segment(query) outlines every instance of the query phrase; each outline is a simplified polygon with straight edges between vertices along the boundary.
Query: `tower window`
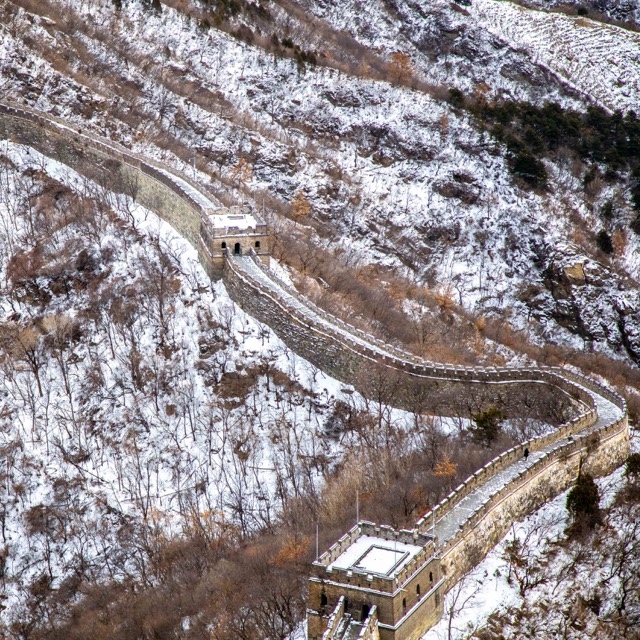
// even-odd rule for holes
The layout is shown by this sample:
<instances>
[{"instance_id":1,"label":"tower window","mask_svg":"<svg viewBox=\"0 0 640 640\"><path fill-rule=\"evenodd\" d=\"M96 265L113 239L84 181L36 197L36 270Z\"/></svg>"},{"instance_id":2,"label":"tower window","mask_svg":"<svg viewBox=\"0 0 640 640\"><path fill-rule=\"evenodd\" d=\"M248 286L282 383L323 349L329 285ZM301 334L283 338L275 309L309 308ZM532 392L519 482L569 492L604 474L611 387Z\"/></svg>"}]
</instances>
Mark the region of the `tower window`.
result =
<instances>
[{"instance_id":1,"label":"tower window","mask_svg":"<svg viewBox=\"0 0 640 640\"><path fill-rule=\"evenodd\" d=\"M327 604L328 600L325 592L322 592L321 595L320 603L321 607L325 607Z\"/></svg>"},{"instance_id":2,"label":"tower window","mask_svg":"<svg viewBox=\"0 0 640 640\"><path fill-rule=\"evenodd\" d=\"M402 604L403 608L403 611L406 611L406 598L403 598Z\"/></svg>"},{"instance_id":3,"label":"tower window","mask_svg":"<svg viewBox=\"0 0 640 640\"><path fill-rule=\"evenodd\" d=\"M429 572L429 580L432 584L433 580L433 573L431 572Z\"/></svg>"},{"instance_id":4,"label":"tower window","mask_svg":"<svg viewBox=\"0 0 640 640\"><path fill-rule=\"evenodd\" d=\"M416 593L419 597L421 593L421 587L419 583L416 587Z\"/></svg>"},{"instance_id":5,"label":"tower window","mask_svg":"<svg viewBox=\"0 0 640 640\"><path fill-rule=\"evenodd\" d=\"M222 242L221 244L221 248L224 249L226 249L227 245L226 242Z\"/></svg>"},{"instance_id":6,"label":"tower window","mask_svg":"<svg viewBox=\"0 0 640 640\"><path fill-rule=\"evenodd\" d=\"M256 241L255 244L255 248L259 249L261 245L260 241Z\"/></svg>"}]
</instances>

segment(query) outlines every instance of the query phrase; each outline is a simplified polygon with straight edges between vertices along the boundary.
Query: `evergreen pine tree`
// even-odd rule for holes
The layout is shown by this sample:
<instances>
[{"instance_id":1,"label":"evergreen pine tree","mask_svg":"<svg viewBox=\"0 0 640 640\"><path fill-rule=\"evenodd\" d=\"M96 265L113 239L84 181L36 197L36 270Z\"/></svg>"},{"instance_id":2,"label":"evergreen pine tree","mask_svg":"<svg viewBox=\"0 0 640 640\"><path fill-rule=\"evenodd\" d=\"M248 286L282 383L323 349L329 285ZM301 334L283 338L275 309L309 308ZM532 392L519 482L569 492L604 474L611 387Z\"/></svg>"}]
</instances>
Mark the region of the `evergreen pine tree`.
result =
<instances>
[{"instance_id":1,"label":"evergreen pine tree","mask_svg":"<svg viewBox=\"0 0 640 640\"><path fill-rule=\"evenodd\" d=\"M590 528L592 528L601 521L601 517L599 505L600 497L598 488L591 475L581 471L574 486L568 494L566 504L568 510L572 515L574 519L574 525L580 525L584 524Z\"/></svg>"}]
</instances>

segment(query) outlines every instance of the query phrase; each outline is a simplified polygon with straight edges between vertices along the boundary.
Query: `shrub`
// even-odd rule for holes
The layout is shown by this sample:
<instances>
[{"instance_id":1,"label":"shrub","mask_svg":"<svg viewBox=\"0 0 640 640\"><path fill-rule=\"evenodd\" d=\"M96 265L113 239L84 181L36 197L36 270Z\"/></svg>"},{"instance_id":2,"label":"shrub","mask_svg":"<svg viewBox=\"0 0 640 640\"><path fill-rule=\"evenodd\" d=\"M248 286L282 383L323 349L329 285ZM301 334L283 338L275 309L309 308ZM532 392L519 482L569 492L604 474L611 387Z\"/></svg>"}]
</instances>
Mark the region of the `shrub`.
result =
<instances>
[{"instance_id":1,"label":"shrub","mask_svg":"<svg viewBox=\"0 0 640 640\"><path fill-rule=\"evenodd\" d=\"M450 88L448 92L448 99L449 103L455 107L462 108L465 103L465 97L462 91L456 88Z\"/></svg>"},{"instance_id":2,"label":"shrub","mask_svg":"<svg viewBox=\"0 0 640 640\"><path fill-rule=\"evenodd\" d=\"M532 155L526 151L522 151L515 156L511 162L511 169L514 174L522 179L528 184L534 187L541 188L546 186L547 182L547 173L543 163Z\"/></svg>"},{"instance_id":3,"label":"shrub","mask_svg":"<svg viewBox=\"0 0 640 640\"><path fill-rule=\"evenodd\" d=\"M471 430L473 440L486 446L490 446L498 437L502 430L502 422L505 417L504 413L497 407L490 407L490 408L473 416L473 420L476 425Z\"/></svg>"},{"instance_id":4,"label":"shrub","mask_svg":"<svg viewBox=\"0 0 640 640\"><path fill-rule=\"evenodd\" d=\"M598 233L597 238L597 242L598 246L604 253L609 254L613 253L613 246L611 237L604 228Z\"/></svg>"},{"instance_id":5,"label":"shrub","mask_svg":"<svg viewBox=\"0 0 640 640\"><path fill-rule=\"evenodd\" d=\"M614 214L614 206L612 200L607 200L600 211L600 215L604 218L609 220L613 218Z\"/></svg>"},{"instance_id":6,"label":"shrub","mask_svg":"<svg viewBox=\"0 0 640 640\"><path fill-rule=\"evenodd\" d=\"M640 184L635 184L631 190L631 198L633 206L636 210L640 211Z\"/></svg>"},{"instance_id":7,"label":"shrub","mask_svg":"<svg viewBox=\"0 0 640 640\"><path fill-rule=\"evenodd\" d=\"M628 456L625 465L625 469L624 474L629 481L637 482L640 478L640 453L633 453Z\"/></svg>"},{"instance_id":8,"label":"shrub","mask_svg":"<svg viewBox=\"0 0 640 640\"><path fill-rule=\"evenodd\" d=\"M150 9L157 13L161 13L162 7L160 0L143 0L143 5L146 9Z\"/></svg>"},{"instance_id":9,"label":"shrub","mask_svg":"<svg viewBox=\"0 0 640 640\"><path fill-rule=\"evenodd\" d=\"M601 521L601 517L599 505L600 498L598 488L590 474L580 472L578 477L574 486L568 494L566 503L567 509L572 515L574 519L574 525L580 525L584 524L590 528L592 528Z\"/></svg>"},{"instance_id":10,"label":"shrub","mask_svg":"<svg viewBox=\"0 0 640 640\"><path fill-rule=\"evenodd\" d=\"M585 189L600 176L600 172L598 166L593 164L585 174L583 178L583 186Z\"/></svg>"}]
</instances>

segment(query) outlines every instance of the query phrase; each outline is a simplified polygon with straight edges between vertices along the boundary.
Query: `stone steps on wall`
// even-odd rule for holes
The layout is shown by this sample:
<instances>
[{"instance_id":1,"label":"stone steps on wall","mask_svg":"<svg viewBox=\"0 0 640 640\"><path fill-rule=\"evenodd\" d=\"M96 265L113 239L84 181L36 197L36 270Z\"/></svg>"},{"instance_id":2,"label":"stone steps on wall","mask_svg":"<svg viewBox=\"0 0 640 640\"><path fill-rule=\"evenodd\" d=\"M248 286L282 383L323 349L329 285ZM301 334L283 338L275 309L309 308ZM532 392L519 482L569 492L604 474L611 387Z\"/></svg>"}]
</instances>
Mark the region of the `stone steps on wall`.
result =
<instances>
[{"instance_id":1,"label":"stone steps on wall","mask_svg":"<svg viewBox=\"0 0 640 640\"><path fill-rule=\"evenodd\" d=\"M524 447L522 447L523 454L521 459L495 474L484 483L465 497L451 510L435 522L435 531L433 526L427 529L428 532L436 535L440 545L447 545L456 535L460 529L471 516L479 511L490 499L512 483L521 475L545 460L550 454L569 442L569 438L560 441L551 443L539 450L530 453L527 459L524 458ZM595 395L599 419L587 431L594 432L623 417L623 411L603 396Z\"/></svg>"}]
</instances>

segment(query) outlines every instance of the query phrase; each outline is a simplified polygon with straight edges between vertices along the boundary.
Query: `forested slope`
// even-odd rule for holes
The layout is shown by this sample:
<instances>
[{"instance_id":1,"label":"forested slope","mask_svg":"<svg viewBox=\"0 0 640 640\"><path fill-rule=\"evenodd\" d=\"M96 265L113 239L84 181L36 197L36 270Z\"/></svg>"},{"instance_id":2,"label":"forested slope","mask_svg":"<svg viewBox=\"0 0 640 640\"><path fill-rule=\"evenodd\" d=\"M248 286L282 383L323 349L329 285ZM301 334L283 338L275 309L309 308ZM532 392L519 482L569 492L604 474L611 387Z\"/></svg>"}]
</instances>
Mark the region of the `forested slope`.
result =
<instances>
[{"instance_id":1,"label":"forested slope","mask_svg":"<svg viewBox=\"0 0 640 640\"><path fill-rule=\"evenodd\" d=\"M0 0L0 91L3 99L34 106L190 173L223 203L250 202L272 225L275 257L302 292L348 321L430 359L470 364L565 363L606 378L627 396L632 415L638 411L640 340L638 119L637 34L630 29L574 16L521 9L506 2L392 2L134 0ZM463 419L453 422L392 412L393 394L381 379L378 403L366 400L309 366L231 303L222 286L209 284L190 250L148 212L14 143L0 143L2 389L0 399L2 486L3 632L11 637L147 637L285 638L304 616L304 580L318 520L322 545L331 542L351 523L356 489L364 517L403 527L496 453L540 425L505 424L490 448Z\"/></svg>"}]
</instances>

